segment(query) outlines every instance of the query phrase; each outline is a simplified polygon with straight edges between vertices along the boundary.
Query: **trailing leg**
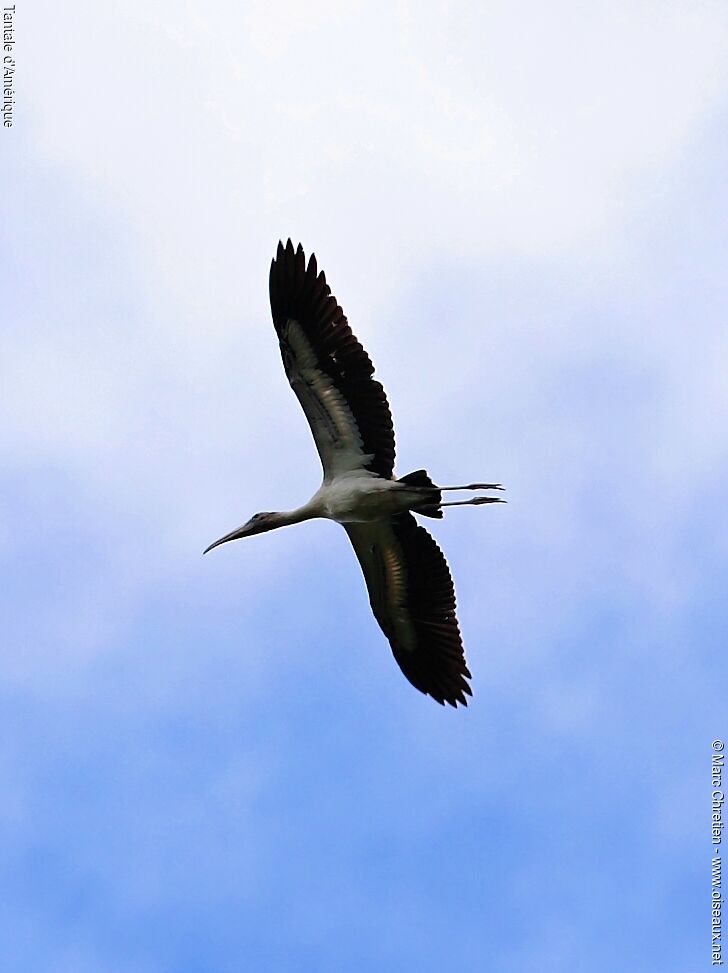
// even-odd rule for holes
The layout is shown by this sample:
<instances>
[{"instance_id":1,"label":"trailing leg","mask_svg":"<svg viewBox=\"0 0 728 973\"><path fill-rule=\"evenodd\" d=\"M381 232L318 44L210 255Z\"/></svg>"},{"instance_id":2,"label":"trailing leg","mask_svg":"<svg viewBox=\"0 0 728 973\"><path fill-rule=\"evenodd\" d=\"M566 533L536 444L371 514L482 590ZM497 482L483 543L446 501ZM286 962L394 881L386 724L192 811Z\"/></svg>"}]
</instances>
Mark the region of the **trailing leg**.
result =
<instances>
[{"instance_id":1,"label":"trailing leg","mask_svg":"<svg viewBox=\"0 0 728 973\"><path fill-rule=\"evenodd\" d=\"M499 498L481 497L477 497L469 500L449 502L441 502L439 506L442 507L466 505L479 505L491 503L507 503L504 499Z\"/></svg>"},{"instance_id":2,"label":"trailing leg","mask_svg":"<svg viewBox=\"0 0 728 973\"><path fill-rule=\"evenodd\" d=\"M438 486L437 489L441 491L447 491L468 490L472 491L477 490L498 490L503 491L505 488L500 484L476 483L459 486Z\"/></svg>"}]
</instances>

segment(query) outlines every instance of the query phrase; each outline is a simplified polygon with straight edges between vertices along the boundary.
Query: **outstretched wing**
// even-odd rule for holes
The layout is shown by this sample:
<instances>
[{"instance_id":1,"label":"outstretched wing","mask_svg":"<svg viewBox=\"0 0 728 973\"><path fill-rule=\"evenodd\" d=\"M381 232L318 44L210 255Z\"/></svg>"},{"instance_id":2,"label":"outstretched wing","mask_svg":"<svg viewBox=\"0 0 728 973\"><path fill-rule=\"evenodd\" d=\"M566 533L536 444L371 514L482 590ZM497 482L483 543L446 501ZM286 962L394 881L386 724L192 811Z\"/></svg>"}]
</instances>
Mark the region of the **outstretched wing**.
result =
<instances>
[{"instance_id":1,"label":"outstretched wing","mask_svg":"<svg viewBox=\"0 0 728 973\"><path fill-rule=\"evenodd\" d=\"M369 357L350 329L343 311L331 293L323 272L317 274L316 255L311 255L307 266L300 243L295 253L290 238L285 247L280 242L270 270L270 297L272 314L287 377L302 406L311 427L327 481L339 474L363 468L386 478L392 478L395 454L394 432L390 409L382 385L372 378L374 369Z\"/></svg>"},{"instance_id":2,"label":"outstretched wing","mask_svg":"<svg viewBox=\"0 0 728 973\"><path fill-rule=\"evenodd\" d=\"M370 524L344 524L362 568L375 618L389 641L395 658L406 678L420 691L431 696L440 703L467 705L466 695L472 695L456 613L456 603L452 579L444 555L430 534L408 512L391 518Z\"/></svg>"}]
</instances>

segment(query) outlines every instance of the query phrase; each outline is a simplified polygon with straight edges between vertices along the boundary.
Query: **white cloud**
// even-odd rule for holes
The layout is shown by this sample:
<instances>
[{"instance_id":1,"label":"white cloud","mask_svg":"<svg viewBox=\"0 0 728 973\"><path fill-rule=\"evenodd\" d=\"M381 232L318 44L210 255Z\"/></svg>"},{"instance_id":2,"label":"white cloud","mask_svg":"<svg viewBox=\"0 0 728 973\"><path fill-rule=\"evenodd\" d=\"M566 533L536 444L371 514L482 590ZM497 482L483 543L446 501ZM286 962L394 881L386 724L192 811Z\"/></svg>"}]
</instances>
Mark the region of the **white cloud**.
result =
<instances>
[{"instance_id":1,"label":"white cloud","mask_svg":"<svg viewBox=\"0 0 728 973\"><path fill-rule=\"evenodd\" d=\"M11 468L37 463L70 471L109 550L108 597L163 578L196 575L188 556L258 507L294 506L316 487L319 466L304 422L283 378L268 318L266 276L274 241L289 232L314 248L386 382L397 418L402 470L421 464L504 479L514 492L508 523L516 550L531 542L569 562L592 513L584 497L604 468L606 440L623 456L608 422L608 389L598 409L573 410L592 390L559 385L601 362L634 366L639 395L629 448L649 450L643 470L628 477L658 534L689 501L687 485L674 488L669 504L652 500L655 469L669 479L682 462L707 477L721 446L712 430L693 436L695 411L716 412L724 399L716 335L698 351L693 369L682 369L674 323L652 332L642 326L648 314L664 310L651 292L640 307L635 294L663 285L660 268L621 278L630 260L642 261L634 225L670 200L679 166L725 92L728 24L722 4L551 5L307 5L193 8L159 2L142 7L108 3L87 9L38 5L26 12L23 118L33 143L20 142L22 260L37 278L31 299L18 304L18 327L2 337L3 360L14 363L4 384L4 455ZM310 538L294 532L235 562L234 578L280 570L291 544L306 547ZM666 534L666 568L635 560L644 582L664 592L675 549ZM480 517L474 530L490 538L490 522ZM622 512L628 496L624 483L617 488Z\"/></svg>"},{"instance_id":2,"label":"white cloud","mask_svg":"<svg viewBox=\"0 0 728 973\"><path fill-rule=\"evenodd\" d=\"M163 298L207 317L206 334L216 329L221 312L264 305L249 286L258 280L273 239L289 232L330 253L354 256L360 279L371 271L386 298L398 275L435 250L464 254L567 254L615 233L635 199L661 177L725 91L728 73L724 56L728 19L721 5L623 3L582 7L571 4L350 5L335 10L330 4L213 6L204 17L192 7L159 2L141 7L107 3L90 10L37 7L34 58L27 67L28 111L47 156L72 167L132 227L144 252L152 287L164 286ZM59 111L56 81L62 79L66 110Z\"/></svg>"}]
</instances>

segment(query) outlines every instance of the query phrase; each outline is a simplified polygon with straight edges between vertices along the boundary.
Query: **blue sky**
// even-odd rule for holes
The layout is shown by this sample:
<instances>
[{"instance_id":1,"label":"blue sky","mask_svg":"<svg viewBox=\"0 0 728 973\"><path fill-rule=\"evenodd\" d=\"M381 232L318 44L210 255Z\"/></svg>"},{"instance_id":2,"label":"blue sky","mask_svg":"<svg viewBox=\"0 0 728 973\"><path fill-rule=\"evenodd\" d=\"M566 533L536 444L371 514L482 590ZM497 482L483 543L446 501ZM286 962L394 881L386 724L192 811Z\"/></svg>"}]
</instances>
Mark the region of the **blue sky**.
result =
<instances>
[{"instance_id":1,"label":"blue sky","mask_svg":"<svg viewBox=\"0 0 728 973\"><path fill-rule=\"evenodd\" d=\"M353 4L192 6L155 2L85 9L40 3L18 7L15 127L2 133L4 193L0 556L3 561L1 934L4 968L26 973L401 970L681 971L709 966L709 743L725 733L728 437L726 417L728 17L722 4ZM468 710L443 710L404 682L371 615L358 566L339 527L317 521L201 555L202 548L258 510L295 507L317 488L320 468L305 421L283 375L267 306L267 269L279 236L313 249L386 386L396 420L399 473L424 466L442 483L492 478L508 485L507 507L456 510L431 527L452 565L475 696Z\"/></svg>"}]
</instances>

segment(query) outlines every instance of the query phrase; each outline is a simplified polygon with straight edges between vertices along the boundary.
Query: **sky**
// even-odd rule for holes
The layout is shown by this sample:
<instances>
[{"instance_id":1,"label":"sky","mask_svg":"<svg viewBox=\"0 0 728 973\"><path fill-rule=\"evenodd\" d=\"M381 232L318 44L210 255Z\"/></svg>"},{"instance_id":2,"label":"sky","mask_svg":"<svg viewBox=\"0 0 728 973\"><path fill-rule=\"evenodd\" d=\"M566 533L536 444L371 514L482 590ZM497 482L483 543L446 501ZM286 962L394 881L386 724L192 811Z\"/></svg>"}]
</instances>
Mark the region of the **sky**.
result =
<instances>
[{"instance_id":1,"label":"sky","mask_svg":"<svg viewBox=\"0 0 728 973\"><path fill-rule=\"evenodd\" d=\"M726 737L727 452L728 11L722 2L366 3L51 4L17 3L14 124L2 132L3 217L0 415L0 609L5 646L0 654L0 933L4 969L26 973L191 973L418 970L682 973L710 967L710 741ZM425 466L437 482L495 481L507 485L507 506L453 509L442 522L428 522L452 568L475 696L467 709L440 708L403 679L371 614L359 567L339 526L318 520L202 554L207 544L257 512L301 505L319 486L320 468L307 424L282 372L268 305L267 271L278 240L290 237L315 254L387 391L396 422L399 474Z\"/></svg>"}]
</instances>

